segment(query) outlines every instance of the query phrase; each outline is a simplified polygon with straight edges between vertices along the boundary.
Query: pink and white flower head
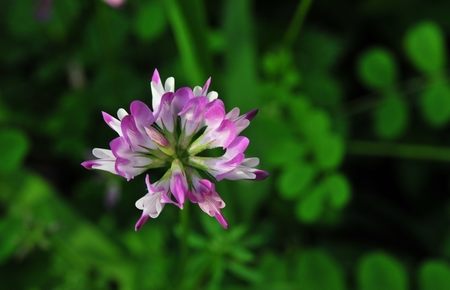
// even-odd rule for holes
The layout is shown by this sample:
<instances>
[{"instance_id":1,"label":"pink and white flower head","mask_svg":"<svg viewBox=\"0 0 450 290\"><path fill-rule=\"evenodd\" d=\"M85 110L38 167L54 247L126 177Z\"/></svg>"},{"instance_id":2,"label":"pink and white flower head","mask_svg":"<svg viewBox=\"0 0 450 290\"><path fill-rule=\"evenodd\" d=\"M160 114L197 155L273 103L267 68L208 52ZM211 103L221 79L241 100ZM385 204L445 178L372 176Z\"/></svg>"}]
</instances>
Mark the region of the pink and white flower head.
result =
<instances>
[{"instance_id":1,"label":"pink and white flower head","mask_svg":"<svg viewBox=\"0 0 450 290\"><path fill-rule=\"evenodd\" d=\"M103 0L105 3L112 7L117 8L122 6L126 1L127 0Z\"/></svg>"},{"instance_id":2,"label":"pink and white flower head","mask_svg":"<svg viewBox=\"0 0 450 290\"><path fill-rule=\"evenodd\" d=\"M81 163L85 168L104 170L131 180L136 176L155 168L165 168L166 172L162 178L152 184L149 175L146 176L147 193L136 202L136 207L142 210L142 214L135 226L136 230L140 229L149 218L157 218L166 204L174 204L182 210L185 202L197 203L202 211L214 218L225 228L229 226L221 211L225 204L215 189L214 181L248 179L261 180L268 176L268 172L255 168L259 163L259 158L246 158L245 152L249 144L249 139L239 135L256 115L256 109L242 115L237 107L226 113L224 104L215 91L208 92L211 80L207 80L203 87L197 86L193 88L185 87L175 90L175 81L172 76L163 83L156 69L150 82L152 94L152 110L142 101L133 101L128 112L124 109L118 109L117 118L102 111L104 121L119 135L109 143L109 149L93 148L93 155L97 158ZM222 148L225 154L218 157L206 157L209 149ZM210 176L213 181L200 176Z\"/></svg>"}]
</instances>

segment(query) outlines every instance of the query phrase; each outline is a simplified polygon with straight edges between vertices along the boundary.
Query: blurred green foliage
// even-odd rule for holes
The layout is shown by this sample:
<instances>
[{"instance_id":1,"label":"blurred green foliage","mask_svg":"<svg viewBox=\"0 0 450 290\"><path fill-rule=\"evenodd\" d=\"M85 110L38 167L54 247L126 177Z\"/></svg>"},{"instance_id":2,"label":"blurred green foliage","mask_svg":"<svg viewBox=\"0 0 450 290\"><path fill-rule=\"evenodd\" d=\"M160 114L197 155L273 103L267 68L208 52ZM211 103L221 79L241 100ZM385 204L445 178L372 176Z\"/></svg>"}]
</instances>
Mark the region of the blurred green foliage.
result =
<instances>
[{"instance_id":1,"label":"blurred green foliage","mask_svg":"<svg viewBox=\"0 0 450 290\"><path fill-rule=\"evenodd\" d=\"M403 290L450 290L450 211L448 162L450 158L450 92L446 42L450 31L448 0L432 5L418 1L382 1L338 2L286 1L275 6L262 1L130 0L116 10L102 1L25 0L5 2L0 11L0 210L0 280L2 289L152 289ZM174 75L178 85L200 85L211 74L214 88L230 109L238 105L243 112L258 106L261 111L246 133L251 139L250 154L259 157L271 176L263 182L220 182L217 187L227 204L225 211L231 226L226 232L194 206L189 207L188 232L183 232L178 223L180 211L169 206L159 218L148 223L138 234L132 228L139 214L133 203L146 191L142 177L130 184L103 172L86 172L78 164L89 156L91 146L105 146L114 134L103 123L100 111L114 112L136 98L150 103L149 76L157 66L162 76Z\"/></svg>"}]
</instances>

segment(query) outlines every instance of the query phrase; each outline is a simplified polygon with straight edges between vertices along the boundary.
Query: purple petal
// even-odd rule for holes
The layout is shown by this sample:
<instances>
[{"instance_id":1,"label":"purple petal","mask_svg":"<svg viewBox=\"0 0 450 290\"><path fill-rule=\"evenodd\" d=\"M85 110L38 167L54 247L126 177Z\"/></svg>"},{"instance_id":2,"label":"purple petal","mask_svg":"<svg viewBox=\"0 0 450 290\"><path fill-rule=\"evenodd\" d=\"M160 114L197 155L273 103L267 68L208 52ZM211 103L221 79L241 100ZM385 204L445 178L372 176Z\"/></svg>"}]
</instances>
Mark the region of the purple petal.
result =
<instances>
[{"instance_id":1,"label":"purple petal","mask_svg":"<svg viewBox=\"0 0 450 290\"><path fill-rule=\"evenodd\" d=\"M225 111L224 104L221 100L217 99L210 103L209 103L205 113L205 121L206 125L211 127L214 128L220 125L220 124L224 119L225 115Z\"/></svg>"},{"instance_id":2,"label":"purple petal","mask_svg":"<svg viewBox=\"0 0 450 290\"><path fill-rule=\"evenodd\" d=\"M225 153L225 156L229 158L231 158L239 154L244 153L247 148L249 144L249 139L246 137L242 136L238 136L233 140L227 149Z\"/></svg>"},{"instance_id":3,"label":"purple petal","mask_svg":"<svg viewBox=\"0 0 450 290\"><path fill-rule=\"evenodd\" d=\"M152 76L152 82L156 83L157 84L161 83L161 81L159 73L157 69L155 69Z\"/></svg>"},{"instance_id":4,"label":"purple petal","mask_svg":"<svg viewBox=\"0 0 450 290\"><path fill-rule=\"evenodd\" d=\"M165 147L169 145L169 141L156 129L152 127L145 127L145 130L150 139L159 145L163 147Z\"/></svg>"},{"instance_id":5,"label":"purple petal","mask_svg":"<svg viewBox=\"0 0 450 290\"><path fill-rule=\"evenodd\" d=\"M106 124L120 135L121 133L120 125L120 121L109 114L105 112L102 111L102 115L104 120Z\"/></svg>"},{"instance_id":6,"label":"purple petal","mask_svg":"<svg viewBox=\"0 0 450 290\"><path fill-rule=\"evenodd\" d=\"M205 83L202 89L200 96L206 96L207 93L211 82L211 77L209 77Z\"/></svg>"},{"instance_id":7,"label":"purple petal","mask_svg":"<svg viewBox=\"0 0 450 290\"><path fill-rule=\"evenodd\" d=\"M121 123L121 127L122 133L125 139L128 143L131 149L136 150L141 150L143 146L148 148L155 149L157 145L155 145L146 134L143 126L141 131L137 128L135 119L133 115L128 115L123 118Z\"/></svg>"},{"instance_id":8,"label":"purple petal","mask_svg":"<svg viewBox=\"0 0 450 290\"><path fill-rule=\"evenodd\" d=\"M137 126L141 128L149 126L154 122L154 118L153 113L147 105L140 101L136 100L131 103L130 107L130 111L134 118Z\"/></svg>"},{"instance_id":9,"label":"purple petal","mask_svg":"<svg viewBox=\"0 0 450 290\"><path fill-rule=\"evenodd\" d=\"M174 98L174 93L168 92L170 93L166 93L162 96L161 101L159 105L158 112L156 115L157 117L157 121L158 125L163 126L168 130L172 132L174 128L174 115L172 111L172 102Z\"/></svg>"},{"instance_id":10,"label":"purple petal","mask_svg":"<svg viewBox=\"0 0 450 290\"><path fill-rule=\"evenodd\" d=\"M243 153L240 153L236 155L236 156L229 160L224 163L223 165L230 166L239 166L237 165L241 164L245 157Z\"/></svg>"},{"instance_id":11,"label":"purple petal","mask_svg":"<svg viewBox=\"0 0 450 290\"><path fill-rule=\"evenodd\" d=\"M147 174L146 173L145 181L147 188L148 192L153 192L155 191L150 181L150 176Z\"/></svg>"},{"instance_id":12,"label":"purple petal","mask_svg":"<svg viewBox=\"0 0 450 290\"><path fill-rule=\"evenodd\" d=\"M262 180L266 179L269 175L270 174L266 171L262 170L257 170L253 173L256 175L255 179L258 180Z\"/></svg>"},{"instance_id":13,"label":"purple petal","mask_svg":"<svg viewBox=\"0 0 450 290\"><path fill-rule=\"evenodd\" d=\"M178 173L173 175L170 182L170 189L177 202L177 205L182 209L188 189L187 182L184 176L183 175Z\"/></svg>"},{"instance_id":14,"label":"purple petal","mask_svg":"<svg viewBox=\"0 0 450 290\"><path fill-rule=\"evenodd\" d=\"M214 216L216 219L221 225L224 229L228 229L228 223L219 210L218 212L216 212Z\"/></svg>"},{"instance_id":15,"label":"purple petal","mask_svg":"<svg viewBox=\"0 0 450 290\"><path fill-rule=\"evenodd\" d=\"M227 148L232 142L236 137L236 128L233 122L228 120L224 120L221 124L217 130L217 133L219 133L217 137L219 137L222 139L220 143L222 147Z\"/></svg>"},{"instance_id":16,"label":"purple petal","mask_svg":"<svg viewBox=\"0 0 450 290\"><path fill-rule=\"evenodd\" d=\"M254 109L250 111L243 115L244 118L250 121L256 116L259 110L258 109Z\"/></svg>"},{"instance_id":17,"label":"purple petal","mask_svg":"<svg viewBox=\"0 0 450 290\"><path fill-rule=\"evenodd\" d=\"M144 224L148 221L149 217L149 215L143 213L136 223L135 226L135 231L137 231L141 229Z\"/></svg>"},{"instance_id":18,"label":"purple petal","mask_svg":"<svg viewBox=\"0 0 450 290\"><path fill-rule=\"evenodd\" d=\"M187 87L182 87L175 92L174 97L172 104L174 110L174 114L177 114L182 111L183 108L187 103L190 99L194 98L194 95L191 88Z\"/></svg>"},{"instance_id":19,"label":"purple petal","mask_svg":"<svg viewBox=\"0 0 450 290\"><path fill-rule=\"evenodd\" d=\"M95 166L99 164L94 160L88 160L81 163L81 165L85 168L89 170L93 169L93 166Z\"/></svg>"},{"instance_id":20,"label":"purple petal","mask_svg":"<svg viewBox=\"0 0 450 290\"><path fill-rule=\"evenodd\" d=\"M119 157L123 156L129 152L130 151L130 147L126 140L122 137L118 137L114 139L109 143L109 144L113 154L115 157Z\"/></svg>"}]
</instances>

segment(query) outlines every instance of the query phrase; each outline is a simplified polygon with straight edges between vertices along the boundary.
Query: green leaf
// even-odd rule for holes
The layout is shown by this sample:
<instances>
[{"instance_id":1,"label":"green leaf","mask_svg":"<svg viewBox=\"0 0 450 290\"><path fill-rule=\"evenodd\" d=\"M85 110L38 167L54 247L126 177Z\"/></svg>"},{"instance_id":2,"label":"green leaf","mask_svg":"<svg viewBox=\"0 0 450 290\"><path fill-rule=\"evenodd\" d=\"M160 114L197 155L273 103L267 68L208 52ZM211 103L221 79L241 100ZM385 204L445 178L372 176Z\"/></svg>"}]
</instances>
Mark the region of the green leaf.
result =
<instances>
[{"instance_id":1,"label":"green leaf","mask_svg":"<svg viewBox=\"0 0 450 290\"><path fill-rule=\"evenodd\" d=\"M446 290L450 289L450 267L448 263L441 261L427 261L420 267L419 274L419 284L421 290Z\"/></svg>"},{"instance_id":2,"label":"green leaf","mask_svg":"<svg viewBox=\"0 0 450 290\"><path fill-rule=\"evenodd\" d=\"M2 239L0 239L0 265L5 261L11 256L12 256L20 245L26 232L26 230L23 225L22 221L11 216L6 216L8 217L0 219L0 231L2 234Z\"/></svg>"},{"instance_id":3,"label":"green leaf","mask_svg":"<svg viewBox=\"0 0 450 290\"><path fill-rule=\"evenodd\" d=\"M312 109L307 112L304 121L298 125L300 126L300 129L307 138L314 142L322 137L324 133L329 133L331 126L331 121L328 113L323 110L317 109Z\"/></svg>"},{"instance_id":4,"label":"green leaf","mask_svg":"<svg viewBox=\"0 0 450 290\"><path fill-rule=\"evenodd\" d=\"M120 12L105 5L99 5L95 12L95 16L90 18L88 23L85 26L85 30L83 34L83 49L82 51L84 59L88 62L96 62L104 60L116 59L117 55L124 53L124 47L130 27L129 20ZM115 71L113 73L120 73L120 69L119 72Z\"/></svg>"},{"instance_id":5,"label":"green leaf","mask_svg":"<svg viewBox=\"0 0 450 290\"><path fill-rule=\"evenodd\" d=\"M26 155L28 151L29 147L29 142L27 137L22 131L15 129L5 129L0 129L0 152L2 152L2 156L0 164L0 173L8 173L12 172L16 170L21 166L22 162Z\"/></svg>"},{"instance_id":6,"label":"green leaf","mask_svg":"<svg viewBox=\"0 0 450 290\"><path fill-rule=\"evenodd\" d=\"M280 193L284 198L289 199L293 199L299 196L304 189L309 186L312 181L317 173L316 169L310 164L298 161L298 163L290 165L284 168L283 172L278 180L278 186Z\"/></svg>"},{"instance_id":7,"label":"green leaf","mask_svg":"<svg viewBox=\"0 0 450 290\"><path fill-rule=\"evenodd\" d=\"M297 123L298 128L302 129L305 123L308 123L310 113L312 109L312 107L308 99L303 95L302 95L295 98L291 98L288 100L289 104L288 109L290 113L290 117Z\"/></svg>"},{"instance_id":8,"label":"green leaf","mask_svg":"<svg viewBox=\"0 0 450 290\"><path fill-rule=\"evenodd\" d=\"M26 39L40 32L40 27L36 21L34 14L33 7L35 6L32 0L24 0L22 1L17 1L11 2L9 6L9 10L4 14L7 18L6 23L9 30L14 37L19 38Z\"/></svg>"},{"instance_id":9,"label":"green leaf","mask_svg":"<svg viewBox=\"0 0 450 290\"><path fill-rule=\"evenodd\" d=\"M389 95L384 97L379 106L374 113L374 128L377 135L382 138L388 139L392 139L401 136L404 132L408 124L409 120L407 102L399 96L393 95Z\"/></svg>"},{"instance_id":10,"label":"green leaf","mask_svg":"<svg viewBox=\"0 0 450 290\"><path fill-rule=\"evenodd\" d=\"M309 73L304 76L304 82L302 86L306 95L317 105L323 106L327 106L331 108L338 106L344 95L343 91L342 82L335 78L325 74L321 73Z\"/></svg>"},{"instance_id":11,"label":"green leaf","mask_svg":"<svg viewBox=\"0 0 450 290\"><path fill-rule=\"evenodd\" d=\"M269 75L275 75L279 74L284 73L285 68L291 64L292 64L292 54L287 50L283 49L279 49L274 51L271 51L264 55L262 59L263 71Z\"/></svg>"},{"instance_id":12,"label":"green leaf","mask_svg":"<svg viewBox=\"0 0 450 290\"><path fill-rule=\"evenodd\" d=\"M287 137L278 142L272 147L266 149L271 152L266 157L265 161L271 164L278 166L286 165L286 164L298 162L306 153L306 148L305 144L296 139Z\"/></svg>"},{"instance_id":13,"label":"green leaf","mask_svg":"<svg viewBox=\"0 0 450 290\"><path fill-rule=\"evenodd\" d=\"M344 277L341 266L330 256L325 252L321 250L306 250L308 251L303 251L299 258L297 270L298 289L313 290L342 290L346 289Z\"/></svg>"},{"instance_id":14,"label":"green leaf","mask_svg":"<svg viewBox=\"0 0 450 290\"><path fill-rule=\"evenodd\" d=\"M325 133L316 137L313 144L313 150L316 163L319 168L324 169L332 169L338 167L341 163L345 152L345 148L343 140L340 136L332 133Z\"/></svg>"},{"instance_id":15,"label":"green leaf","mask_svg":"<svg viewBox=\"0 0 450 290\"><path fill-rule=\"evenodd\" d=\"M286 148L286 142L291 144L297 142L294 137L290 127L285 125L285 123L279 118L273 116L269 116L265 111L262 111L260 116L255 119L252 127L247 130L250 141L252 139L252 144L249 149L256 152L260 156L267 156L268 158L263 162L267 162L271 165L280 165L278 158L285 159L289 159L288 152L280 152L281 148ZM299 153L294 153L293 157ZM292 147L291 145L287 145L287 147ZM299 152L303 149L299 148Z\"/></svg>"},{"instance_id":16,"label":"green leaf","mask_svg":"<svg viewBox=\"0 0 450 290\"><path fill-rule=\"evenodd\" d=\"M430 74L440 71L445 68L445 55L446 53L444 37L443 33L438 25L432 22L421 22L410 29L407 33L405 39L405 49L408 56L417 69L425 73Z\"/></svg>"},{"instance_id":17,"label":"green leaf","mask_svg":"<svg viewBox=\"0 0 450 290\"><path fill-rule=\"evenodd\" d=\"M349 183L347 179L344 175L338 173L334 173L334 174L327 176L323 183L326 188L329 198L331 206L337 209L341 209L347 204L350 199L351 195L351 188Z\"/></svg>"},{"instance_id":18,"label":"green leaf","mask_svg":"<svg viewBox=\"0 0 450 290\"><path fill-rule=\"evenodd\" d=\"M449 121L450 117L450 89L447 84L442 82L438 82L427 87L421 96L420 101L422 112L426 121L432 126L436 127L440 127L444 125Z\"/></svg>"},{"instance_id":19,"label":"green leaf","mask_svg":"<svg viewBox=\"0 0 450 290\"><path fill-rule=\"evenodd\" d=\"M167 25L167 19L166 19L163 5L158 1L149 1L139 7L138 12L134 19L134 31L139 38L144 41L148 41L156 38L163 32Z\"/></svg>"},{"instance_id":20,"label":"green leaf","mask_svg":"<svg viewBox=\"0 0 450 290\"><path fill-rule=\"evenodd\" d=\"M305 27L304 33L302 30L302 44L299 48L299 53L298 57L299 61L302 64L303 72L312 73L318 73L325 74L329 72L339 59L343 51L343 45L341 39L332 35L319 30L312 29L308 29Z\"/></svg>"},{"instance_id":21,"label":"green leaf","mask_svg":"<svg viewBox=\"0 0 450 290\"><path fill-rule=\"evenodd\" d=\"M226 263L229 270L237 276L248 282L256 283L262 279L261 274L259 273L251 267L243 264L232 261Z\"/></svg>"},{"instance_id":22,"label":"green leaf","mask_svg":"<svg viewBox=\"0 0 450 290\"><path fill-rule=\"evenodd\" d=\"M390 52L382 48L374 48L364 53L359 59L358 64L358 74L361 81L367 86L373 88L385 88L391 86L395 82L397 75L397 70L394 58Z\"/></svg>"},{"instance_id":23,"label":"green leaf","mask_svg":"<svg viewBox=\"0 0 450 290\"><path fill-rule=\"evenodd\" d=\"M313 223L319 219L322 213L323 209L323 199L325 191L323 186L317 186L311 191L307 193L306 197L302 199L297 203L296 210L296 217L301 221L307 223Z\"/></svg>"},{"instance_id":24,"label":"green leaf","mask_svg":"<svg viewBox=\"0 0 450 290\"><path fill-rule=\"evenodd\" d=\"M408 283L407 274L402 264L394 258L384 253L376 252L375 253L371 253L363 257L360 261L358 268L358 286L359 290L377 290L381 289L386 290L408 290Z\"/></svg>"},{"instance_id":25,"label":"green leaf","mask_svg":"<svg viewBox=\"0 0 450 290\"><path fill-rule=\"evenodd\" d=\"M70 27L75 21L82 7L80 1L65 0L53 1L51 16L47 24L47 31L50 37L60 40L65 38L68 36L68 32L71 27Z\"/></svg>"}]
</instances>

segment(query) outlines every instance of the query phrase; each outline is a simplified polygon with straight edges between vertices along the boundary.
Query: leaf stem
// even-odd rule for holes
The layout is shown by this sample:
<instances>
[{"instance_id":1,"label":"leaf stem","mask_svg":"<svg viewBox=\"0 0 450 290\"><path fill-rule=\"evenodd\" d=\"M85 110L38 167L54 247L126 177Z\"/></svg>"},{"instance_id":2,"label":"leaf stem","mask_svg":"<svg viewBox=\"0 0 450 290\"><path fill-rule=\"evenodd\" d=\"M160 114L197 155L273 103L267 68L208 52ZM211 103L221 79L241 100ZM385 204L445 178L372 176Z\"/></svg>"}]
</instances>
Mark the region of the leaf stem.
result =
<instances>
[{"instance_id":1,"label":"leaf stem","mask_svg":"<svg viewBox=\"0 0 450 290\"><path fill-rule=\"evenodd\" d=\"M350 141L348 145L348 154L359 155L389 157L407 159L428 160L444 162L450 162L450 148L425 145L409 144L403 144L384 142L377 142L356 140L354 141Z\"/></svg>"},{"instance_id":2,"label":"leaf stem","mask_svg":"<svg viewBox=\"0 0 450 290\"><path fill-rule=\"evenodd\" d=\"M292 45L296 37L298 37L304 22L307 14L310 8L313 1L314 0L301 0L298 4L294 15L284 37L284 45L287 47L293 46Z\"/></svg>"},{"instance_id":3,"label":"leaf stem","mask_svg":"<svg viewBox=\"0 0 450 290\"><path fill-rule=\"evenodd\" d=\"M166 11L175 39L180 55L183 66L187 76L190 76L190 80L196 83L200 83L204 77L204 74L200 65L199 58L194 44L192 32L179 4L176 0L164 0Z\"/></svg>"},{"instance_id":4,"label":"leaf stem","mask_svg":"<svg viewBox=\"0 0 450 290\"><path fill-rule=\"evenodd\" d=\"M180 214L180 233L179 237L180 257L180 284L178 289L184 289L184 285L185 279L183 278L187 275L188 253L188 248L189 226L189 202L186 202L183 209Z\"/></svg>"}]
</instances>

